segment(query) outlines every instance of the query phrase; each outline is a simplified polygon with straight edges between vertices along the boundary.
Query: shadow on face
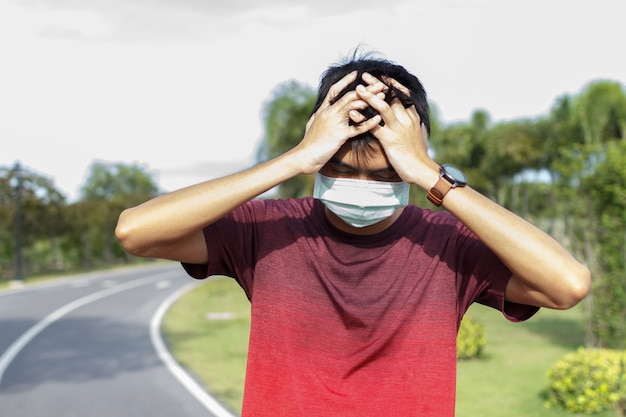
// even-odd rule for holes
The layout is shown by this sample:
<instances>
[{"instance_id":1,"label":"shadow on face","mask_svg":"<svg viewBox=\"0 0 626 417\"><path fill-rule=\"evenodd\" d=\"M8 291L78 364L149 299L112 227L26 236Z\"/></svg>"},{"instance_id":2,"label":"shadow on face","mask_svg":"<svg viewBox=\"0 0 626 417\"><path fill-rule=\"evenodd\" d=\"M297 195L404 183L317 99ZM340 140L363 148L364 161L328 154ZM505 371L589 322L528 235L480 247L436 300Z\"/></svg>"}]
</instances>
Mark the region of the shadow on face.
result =
<instances>
[{"instance_id":1,"label":"shadow on face","mask_svg":"<svg viewBox=\"0 0 626 417\"><path fill-rule=\"evenodd\" d=\"M379 141L375 139L364 140L362 139L353 139L346 142L339 150L324 166L319 172L323 175L335 178L346 178L387 182L398 182L402 181L390 163Z\"/></svg>"}]
</instances>

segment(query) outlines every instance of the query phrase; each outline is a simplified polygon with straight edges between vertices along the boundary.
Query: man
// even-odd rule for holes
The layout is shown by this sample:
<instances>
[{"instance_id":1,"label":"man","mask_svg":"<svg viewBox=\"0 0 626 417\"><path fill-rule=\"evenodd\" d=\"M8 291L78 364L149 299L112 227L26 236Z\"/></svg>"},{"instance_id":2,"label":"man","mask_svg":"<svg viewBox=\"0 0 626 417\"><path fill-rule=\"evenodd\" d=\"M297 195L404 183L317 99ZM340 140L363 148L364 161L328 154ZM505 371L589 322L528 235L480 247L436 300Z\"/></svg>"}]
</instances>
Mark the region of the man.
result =
<instances>
[{"instance_id":1,"label":"man","mask_svg":"<svg viewBox=\"0 0 626 417\"><path fill-rule=\"evenodd\" d=\"M418 79L400 66L380 59L362 58L329 68L321 81L317 103L301 143L285 154L241 172L163 195L121 214L116 234L130 254L181 261L189 274L199 279L220 273L235 278L251 300L252 319L243 416L395 416L445 417L454 416L457 330L464 313L474 301L499 309L512 322L529 318L541 307L564 309L572 307L587 294L590 273L550 236L471 189L459 169L434 162L427 153L428 115L427 97ZM314 198L263 201L255 197L297 174L315 174ZM447 210L434 212L407 204L409 183L420 187L432 202Z\"/></svg>"}]
</instances>

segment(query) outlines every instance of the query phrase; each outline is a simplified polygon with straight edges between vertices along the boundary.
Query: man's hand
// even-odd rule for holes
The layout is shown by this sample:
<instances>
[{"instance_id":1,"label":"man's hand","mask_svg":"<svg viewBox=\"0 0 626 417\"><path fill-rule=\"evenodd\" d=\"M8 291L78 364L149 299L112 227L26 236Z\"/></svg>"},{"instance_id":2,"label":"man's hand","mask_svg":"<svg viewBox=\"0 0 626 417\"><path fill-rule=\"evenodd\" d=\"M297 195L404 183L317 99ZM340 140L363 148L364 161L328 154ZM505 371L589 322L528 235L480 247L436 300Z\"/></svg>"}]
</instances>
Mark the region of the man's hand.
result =
<instances>
[{"instance_id":1,"label":"man's hand","mask_svg":"<svg viewBox=\"0 0 626 417\"><path fill-rule=\"evenodd\" d=\"M401 178L406 182L416 184L424 189L431 187L436 181L436 175L432 175L438 172L438 165L432 160L428 154L427 132L414 106L406 107L399 98L395 98L389 103L379 96L371 91L371 86L382 82L366 72L363 76L363 80L367 83L368 87L359 86L356 90L357 96L378 112L384 122L383 126L377 124L370 129L371 133L379 140L391 164ZM384 80L408 96L411 96L409 90L394 79Z\"/></svg>"},{"instance_id":2,"label":"man's hand","mask_svg":"<svg viewBox=\"0 0 626 417\"><path fill-rule=\"evenodd\" d=\"M335 97L355 80L358 72L354 71L344 77L331 87L321 106L311 117L307 124L304 139L292 150L298 156L303 173L308 174L314 173L323 167L348 139L371 130L381 122L381 116L377 115L365 121L359 111L368 107L368 103L361 98L355 91L348 91L339 100L334 101ZM371 82L365 89L370 95L381 101L384 97L383 91L385 84L378 82Z\"/></svg>"}]
</instances>

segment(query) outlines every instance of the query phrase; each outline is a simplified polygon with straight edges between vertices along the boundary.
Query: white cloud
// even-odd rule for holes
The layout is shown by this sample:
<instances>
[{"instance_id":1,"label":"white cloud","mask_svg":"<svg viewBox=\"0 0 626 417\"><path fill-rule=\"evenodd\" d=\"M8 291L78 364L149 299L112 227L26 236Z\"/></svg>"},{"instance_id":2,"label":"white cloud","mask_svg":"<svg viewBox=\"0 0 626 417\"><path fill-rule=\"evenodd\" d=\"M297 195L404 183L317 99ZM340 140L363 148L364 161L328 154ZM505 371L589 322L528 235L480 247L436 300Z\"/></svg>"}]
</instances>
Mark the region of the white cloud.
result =
<instances>
[{"instance_id":1,"label":"white cloud","mask_svg":"<svg viewBox=\"0 0 626 417\"><path fill-rule=\"evenodd\" d=\"M39 22L40 27L40 31L44 33L73 36L77 35L92 38L99 38L111 36L113 29L110 23L100 15L92 11L46 11L42 10L35 13Z\"/></svg>"},{"instance_id":2,"label":"white cloud","mask_svg":"<svg viewBox=\"0 0 626 417\"><path fill-rule=\"evenodd\" d=\"M242 24L259 22L275 23L293 23L307 17L310 11L308 6L298 4L286 4L288 5L271 6L260 8L256 8L244 11L238 15L237 21L238 19Z\"/></svg>"}]
</instances>

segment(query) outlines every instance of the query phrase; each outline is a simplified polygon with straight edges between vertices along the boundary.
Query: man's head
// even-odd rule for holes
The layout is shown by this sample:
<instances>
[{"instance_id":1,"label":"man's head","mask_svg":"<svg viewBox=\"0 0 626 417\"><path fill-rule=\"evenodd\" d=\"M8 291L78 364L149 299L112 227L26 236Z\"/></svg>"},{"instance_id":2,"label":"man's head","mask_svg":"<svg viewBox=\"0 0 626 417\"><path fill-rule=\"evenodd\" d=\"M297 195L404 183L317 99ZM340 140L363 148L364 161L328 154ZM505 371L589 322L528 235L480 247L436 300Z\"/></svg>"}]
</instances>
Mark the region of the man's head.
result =
<instances>
[{"instance_id":1,"label":"man's head","mask_svg":"<svg viewBox=\"0 0 626 417\"><path fill-rule=\"evenodd\" d=\"M373 234L383 230L392 224L402 212L402 208L407 205L409 185L402 180L389 161L381 143L369 131L347 141L316 175L314 195L326 205L328 219L339 229L352 234ZM369 73L385 84L385 101L390 103L397 98L407 108L414 106L427 132L430 130L429 109L425 92L419 80L402 67L387 60L367 56L359 58L355 57L348 61L331 67L323 74L318 91L318 97L313 112L320 108L332 86L349 73L357 70L357 78L334 97L328 99L332 105L345 94L364 82L362 78L363 73ZM367 120L377 114L374 109L368 108L360 111ZM407 88L409 95L395 87L392 79Z\"/></svg>"},{"instance_id":2,"label":"man's head","mask_svg":"<svg viewBox=\"0 0 626 417\"><path fill-rule=\"evenodd\" d=\"M339 99L347 92L355 89L358 84L363 84L362 75L366 72L376 77L388 86L385 99L388 103L398 97L406 107L414 105L418 114L428 133L430 132L429 107L425 90L417 77L408 72L405 68L390 61L368 55L360 57L355 55L349 59L335 66L331 66L322 75L318 90L318 94L313 113L318 110L332 86L346 75L356 70L358 74L356 80L336 96L331 98L331 104ZM368 132L355 137L352 141L361 142L361 147L374 139L373 135ZM389 78L394 79L410 90L410 97L391 85ZM375 109L369 108L361 112L368 118L376 114Z\"/></svg>"}]
</instances>

